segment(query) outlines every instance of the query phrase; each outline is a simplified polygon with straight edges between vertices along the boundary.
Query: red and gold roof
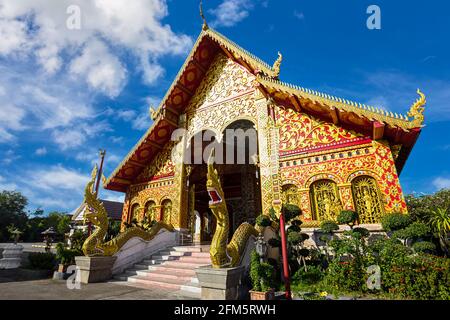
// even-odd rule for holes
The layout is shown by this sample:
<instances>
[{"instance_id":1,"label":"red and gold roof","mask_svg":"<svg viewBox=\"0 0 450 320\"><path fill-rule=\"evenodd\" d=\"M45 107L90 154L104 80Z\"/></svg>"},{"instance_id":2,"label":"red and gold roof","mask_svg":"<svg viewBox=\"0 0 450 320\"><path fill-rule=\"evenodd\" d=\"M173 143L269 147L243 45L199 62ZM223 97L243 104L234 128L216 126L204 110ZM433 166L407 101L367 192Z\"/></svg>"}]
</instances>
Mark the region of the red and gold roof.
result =
<instances>
[{"instance_id":1,"label":"red and gold roof","mask_svg":"<svg viewBox=\"0 0 450 320\"><path fill-rule=\"evenodd\" d=\"M281 54L272 67L214 30L204 25L203 29L196 41L190 53L163 99L157 111L153 113L154 120L153 124L105 182L104 188L124 192L146 166L170 139L172 131L178 127L179 116L183 113L190 100L193 96L216 54L220 51L226 54L229 58L243 66L256 76L259 89L268 97L274 99L277 103L326 121L371 137L373 139L386 139L393 145L402 145L397 161L397 168L400 172L421 130L423 119L423 107L426 102L423 94L418 91L420 98L415 102L407 116L395 114L384 110L361 104L282 82L278 79L281 60Z\"/></svg>"}]
</instances>

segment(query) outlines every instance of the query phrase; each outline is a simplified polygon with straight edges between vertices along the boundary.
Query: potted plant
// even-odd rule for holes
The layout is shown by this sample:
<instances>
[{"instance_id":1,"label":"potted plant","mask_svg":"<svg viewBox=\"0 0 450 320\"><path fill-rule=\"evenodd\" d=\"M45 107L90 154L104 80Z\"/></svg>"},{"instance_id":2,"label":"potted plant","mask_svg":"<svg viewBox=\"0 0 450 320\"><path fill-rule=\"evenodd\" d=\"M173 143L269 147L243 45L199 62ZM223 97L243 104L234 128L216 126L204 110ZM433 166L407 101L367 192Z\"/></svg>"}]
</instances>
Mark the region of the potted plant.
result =
<instances>
[{"instance_id":1,"label":"potted plant","mask_svg":"<svg viewBox=\"0 0 450 320\"><path fill-rule=\"evenodd\" d=\"M273 286L274 282L274 276L275 272L274 268L271 264L264 262L260 262L260 258L256 251L254 250L251 255L250 276L252 283L253 288L250 291L250 300L274 300L274 290Z\"/></svg>"},{"instance_id":2,"label":"potted plant","mask_svg":"<svg viewBox=\"0 0 450 320\"><path fill-rule=\"evenodd\" d=\"M67 271L67 267L70 265L75 264L75 256L82 254L77 250L75 249L69 249L65 248L64 243L58 243L56 246L56 259L59 263L58 268L58 272L64 273Z\"/></svg>"}]
</instances>

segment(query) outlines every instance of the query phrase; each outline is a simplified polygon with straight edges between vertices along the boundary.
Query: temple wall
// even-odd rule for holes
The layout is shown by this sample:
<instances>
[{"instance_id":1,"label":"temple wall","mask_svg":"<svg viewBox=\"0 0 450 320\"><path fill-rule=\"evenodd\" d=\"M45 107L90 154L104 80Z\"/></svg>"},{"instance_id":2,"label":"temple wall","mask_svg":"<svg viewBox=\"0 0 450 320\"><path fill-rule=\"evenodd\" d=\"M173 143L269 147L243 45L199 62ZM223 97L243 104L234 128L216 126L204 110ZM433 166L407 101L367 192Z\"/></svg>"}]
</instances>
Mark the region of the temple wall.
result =
<instances>
[{"instance_id":1,"label":"temple wall","mask_svg":"<svg viewBox=\"0 0 450 320\"><path fill-rule=\"evenodd\" d=\"M283 200L298 204L304 212L304 221L309 221L311 226L319 224L311 221L333 219L342 209L357 210L365 223L377 223L382 215L393 212L401 212L406 213L407 210L390 146L384 141L374 141L369 138L330 124L326 124L308 116L289 110L277 107L277 120L280 124L280 160L281 180L283 192Z\"/></svg>"},{"instance_id":2,"label":"temple wall","mask_svg":"<svg viewBox=\"0 0 450 320\"><path fill-rule=\"evenodd\" d=\"M140 222L146 214L149 219L159 221L162 216L164 221L172 223L173 227L178 227L178 222L179 208L175 204L177 201L176 196L179 192L175 180L175 166L172 162L171 153L174 143L169 143L141 173L129 188L126 194L122 218L122 229L124 223L130 223L134 217ZM149 205L153 205L153 210L149 210ZM166 213L162 211L166 208ZM164 214L167 216L164 220ZM165 208L164 204L168 204Z\"/></svg>"}]
</instances>

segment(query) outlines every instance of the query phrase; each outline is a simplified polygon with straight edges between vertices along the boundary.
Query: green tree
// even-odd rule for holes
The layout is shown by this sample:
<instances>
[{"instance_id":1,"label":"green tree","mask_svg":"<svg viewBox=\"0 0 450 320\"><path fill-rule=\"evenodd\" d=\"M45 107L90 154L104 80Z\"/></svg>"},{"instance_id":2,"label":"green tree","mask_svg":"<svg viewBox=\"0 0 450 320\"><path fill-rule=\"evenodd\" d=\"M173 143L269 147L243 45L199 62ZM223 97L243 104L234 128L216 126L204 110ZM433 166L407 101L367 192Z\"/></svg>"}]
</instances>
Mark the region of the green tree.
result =
<instances>
[{"instance_id":1,"label":"green tree","mask_svg":"<svg viewBox=\"0 0 450 320\"><path fill-rule=\"evenodd\" d=\"M12 225L20 230L25 230L26 224L28 218L26 214L25 209L28 203L28 199L19 192L13 191L2 191L0 194L0 241L9 241L9 235L6 228Z\"/></svg>"},{"instance_id":2,"label":"green tree","mask_svg":"<svg viewBox=\"0 0 450 320\"><path fill-rule=\"evenodd\" d=\"M439 243L443 252L449 257L449 245L448 236L450 232L450 209L436 208L435 210L431 211L428 217L433 234L439 239Z\"/></svg>"}]
</instances>

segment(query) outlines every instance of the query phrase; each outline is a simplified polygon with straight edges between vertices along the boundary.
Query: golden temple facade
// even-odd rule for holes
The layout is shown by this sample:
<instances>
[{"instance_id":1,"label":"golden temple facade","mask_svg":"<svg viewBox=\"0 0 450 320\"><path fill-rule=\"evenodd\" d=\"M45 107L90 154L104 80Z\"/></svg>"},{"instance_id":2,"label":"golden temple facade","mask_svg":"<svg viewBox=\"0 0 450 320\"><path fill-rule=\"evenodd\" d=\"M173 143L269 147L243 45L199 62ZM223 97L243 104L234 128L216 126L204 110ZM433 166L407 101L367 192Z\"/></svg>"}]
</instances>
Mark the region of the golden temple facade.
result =
<instances>
[{"instance_id":1,"label":"golden temple facade","mask_svg":"<svg viewBox=\"0 0 450 320\"><path fill-rule=\"evenodd\" d=\"M184 159L195 136L207 132L223 140L225 130L232 128L255 129L257 134L257 163L251 164L218 166L230 216L231 233L244 221L253 223L256 216L284 203L295 203L302 209L305 226L318 226L320 221L334 219L341 210L356 210L361 224L378 223L383 215L394 212L406 213L407 209L399 179L399 175L420 133L423 123L423 107L426 99L418 90L420 97L412 106L408 115L400 115L282 82L279 78L282 55L270 66L217 32L205 26L185 62L157 110L152 110L153 124L104 184L105 188L126 193L122 219L124 224L145 218L170 223L179 230L193 229L194 214L202 216L201 229L208 229L208 198L206 190L206 167L204 163L193 165L176 160ZM177 129L184 129L186 134L173 142L172 133Z\"/></svg>"}]
</instances>

